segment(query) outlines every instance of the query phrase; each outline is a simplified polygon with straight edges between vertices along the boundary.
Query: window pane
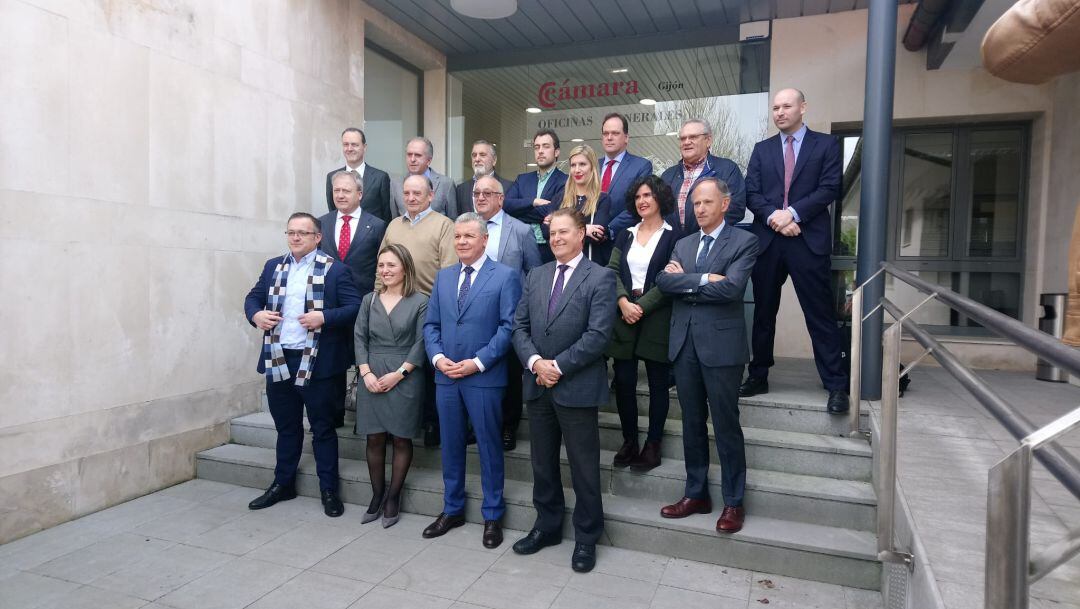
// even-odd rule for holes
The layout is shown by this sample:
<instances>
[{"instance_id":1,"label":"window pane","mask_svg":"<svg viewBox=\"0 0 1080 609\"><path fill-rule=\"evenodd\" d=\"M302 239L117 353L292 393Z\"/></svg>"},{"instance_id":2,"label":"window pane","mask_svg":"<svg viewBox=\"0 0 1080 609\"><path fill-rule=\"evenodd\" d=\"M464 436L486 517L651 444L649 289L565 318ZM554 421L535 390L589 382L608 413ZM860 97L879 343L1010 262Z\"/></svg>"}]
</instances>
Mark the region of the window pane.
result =
<instances>
[{"instance_id":1,"label":"window pane","mask_svg":"<svg viewBox=\"0 0 1080 609\"><path fill-rule=\"evenodd\" d=\"M364 107L364 131L369 144L364 161L397 176L405 175L404 150L407 140L419 134L418 112L419 106L419 78L417 74L406 69L374 50L365 47L364 64L365 90Z\"/></svg>"},{"instance_id":2,"label":"window pane","mask_svg":"<svg viewBox=\"0 0 1080 609\"><path fill-rule=\"evenodd\" d=\"M1016 257L1019 232L1019 207L1021 172L1021 132L1015 129L976 131L972 132L970 156L972 181L972 200L968 249L968 255L976 257Z\"/></svg>"},{"instance_id":3,"label":"window pane","mask_svg":"<svg viewBox=\"0 0 1080 609\"><path fill-rule=\"evenodd\" d=\"M844 167L841 194L836 216L834 236L834 256L855 256L857 252L857 235L861 194L861 166L862 138L858 136L842 137Z\"/></svg>"},{"instance_id":4,"label":"window pane","mask_svg":"<svg viewBox=\"0 0 1080 609\"><path fill-rule=\"evenodd\" d=\"M953 287L956 291L992 309L1010 317L1019 318L1020 298L1022 289L1020 275L1016 273L1002 273L972 272L970 273L957 273L959 285ZM956 325L967 327L980 327L980 325L964 317Z\"/></svg>"},{"instance_id":5,"label":"window pane","mask_svg":"<svg viewBox=\"0 0 1080 609\"><path fill-rule=\"evenodd\" d=\"M902 169L903 181L902 189L900 257L944 257L949 255L950 205L952 186L953 138L951 133L908 134L904 139L905 143Z\"/></svg>"},{"instance_id":6,"label":"window pane","mask_svg":"<svg viewBox=\"0 0 1080 609\"><path fill-rule=\"evenodd\" d=\"M885 296L905 312L911 311L928 296L908 284L891 276L886 274ZM917 309L911 316L914 321L930 328L939 328L953 325L952 312L950 307L936 300L931 300ZM950 287L952 283L952 273L935 271L918 271L910 271L925 281L941 286Z\"/></svg>"},{"instance_id":7,"label":"window pane","mask_svg":"<svg viewBox=\"0 0 1080 609\"><path fill-rule=\"evenodd\" d=\"M834 298L834 305L838 321L844 324L850 324L852 317L852 294L855 288L855 270L833 270L832 275L832 283Z\"/></svg>"}]
</instances>

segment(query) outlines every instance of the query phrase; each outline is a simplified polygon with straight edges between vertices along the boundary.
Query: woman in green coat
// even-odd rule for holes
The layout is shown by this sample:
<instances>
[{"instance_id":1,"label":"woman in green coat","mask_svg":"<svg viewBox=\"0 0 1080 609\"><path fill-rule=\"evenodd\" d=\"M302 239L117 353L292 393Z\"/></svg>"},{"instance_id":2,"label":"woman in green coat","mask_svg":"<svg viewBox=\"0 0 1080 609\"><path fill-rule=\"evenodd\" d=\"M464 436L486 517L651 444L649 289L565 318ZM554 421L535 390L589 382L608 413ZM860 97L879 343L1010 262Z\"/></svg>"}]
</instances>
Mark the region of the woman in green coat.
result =
<instances>
[{"instance_id":1,"label":"woman in green coat","mask_svg":"<svg viewBox=\"0 0 1080 609\"><path fill-rule=\"evenodd\" d=\"M667 356L671 305L670 299L655 286L655 278L668 262L678 237L677 232L665 218L675 213L675 198L669 186L658 177L650 175L638 179L627 192L626 209L638 222L615 236L613 252L608 266L618 274L617 301L620 315L616 322L611 343L606 354L614 359L615 394L624 440L613 461L615 468L628 466L637 471L646 471L660 465L660 444L669 408L669 382L671 366ZM644 360L649 386L649 427L644 448L639 451L636 394L639 360Z\"/></svg>"}]
</instances>

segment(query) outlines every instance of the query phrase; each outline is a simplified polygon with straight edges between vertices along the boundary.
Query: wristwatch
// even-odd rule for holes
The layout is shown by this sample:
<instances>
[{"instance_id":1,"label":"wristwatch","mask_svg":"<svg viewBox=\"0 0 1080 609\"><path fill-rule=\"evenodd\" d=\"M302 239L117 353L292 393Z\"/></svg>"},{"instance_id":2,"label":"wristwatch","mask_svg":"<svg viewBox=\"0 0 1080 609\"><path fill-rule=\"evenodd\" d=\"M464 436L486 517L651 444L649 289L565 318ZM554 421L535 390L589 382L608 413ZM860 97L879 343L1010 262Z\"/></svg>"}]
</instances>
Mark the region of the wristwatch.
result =
<instances>
[{"instance_id":1,"label":"wristwatch","mask_svg":"<svg viewBox=\"0 0 1080 609\"><path fill-rule=\"evenodd\" d=\"M404 377L407 377L410 373L411 372L402 366L396 371Z\"/></svg>"}]
</instances>

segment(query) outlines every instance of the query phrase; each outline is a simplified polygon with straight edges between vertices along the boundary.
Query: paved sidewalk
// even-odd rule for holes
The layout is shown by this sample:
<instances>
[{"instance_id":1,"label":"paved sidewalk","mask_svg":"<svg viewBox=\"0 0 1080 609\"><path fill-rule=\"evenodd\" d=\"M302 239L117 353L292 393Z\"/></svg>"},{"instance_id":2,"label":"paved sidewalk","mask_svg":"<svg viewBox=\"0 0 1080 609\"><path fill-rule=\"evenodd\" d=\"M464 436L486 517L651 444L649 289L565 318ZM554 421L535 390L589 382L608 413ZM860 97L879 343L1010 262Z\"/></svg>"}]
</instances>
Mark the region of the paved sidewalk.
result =
<instances>
[{"instance_id":1,"label":"paved sidewalk","mask_svg":"<svg viewBox=\"0 0 1080 609\"><path fill-rule=\"evenodd\" d=\"M325 518L319 500L301 497L255 513L245 506L259 491L200 479L193 480L0 546L0 609L119 609L154 608L207 609L386 608L433 609L483 607L496 609L601 608L802 609L881 609L880 593L600 546L596 571L581 576L569 567L569 541L524 558L509 549L524 533L509 530L501 547L490 551L480 545L482 527L471 523L436 540L423 540L420 533L431 519L406 513L396 526L383 530L378 523L360 524L362 508L348 504L343 518Z\"/></svg>"}]
</instances>

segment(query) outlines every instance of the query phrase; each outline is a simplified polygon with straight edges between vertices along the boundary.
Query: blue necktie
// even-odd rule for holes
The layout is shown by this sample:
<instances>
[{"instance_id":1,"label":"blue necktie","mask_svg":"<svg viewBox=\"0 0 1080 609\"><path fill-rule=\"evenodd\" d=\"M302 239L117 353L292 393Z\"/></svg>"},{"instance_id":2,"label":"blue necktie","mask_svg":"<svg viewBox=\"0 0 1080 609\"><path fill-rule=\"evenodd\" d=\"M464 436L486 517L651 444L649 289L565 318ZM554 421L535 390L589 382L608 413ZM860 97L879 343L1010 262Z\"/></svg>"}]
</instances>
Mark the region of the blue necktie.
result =
<instances>
[{"instance_id":1,"label":"blue necktie","mask_svg":"<svg viewBox=\"0 0 1080 609\"><path fill-rule=\"evenodd\" d=\"M563 264L558 266L559 270L555 280L555 284L549 299L548 308L548 320L553 316L559 299L564 290L565 272L569 267L569 265Z\"/></svg>"},{"instance_id":2,"label":"blue necktie","mask_svg":"<svg viewBox=\"0 0 1080 609\"><path fill-rule=\"evenodd\" d=\"M460 312L468 295L471 285L471 276L474 270L472 266L465 266L463 270L465 273L465 277L460 286L457 301L458 308Z\"/></svg>"},{"instance_id":3,"label":"blue necktie","mask_svg":"<svg viewBox=\"0 0 1080 609\"><path fill-rule=\"evenodd\" d=\"M702 238L702 244L701 249L697 257L696 262L695 271L700 272L705 272L706 264L711 245L714 239L711 235L704 235Z\"/></svg>"}]
</instances>

